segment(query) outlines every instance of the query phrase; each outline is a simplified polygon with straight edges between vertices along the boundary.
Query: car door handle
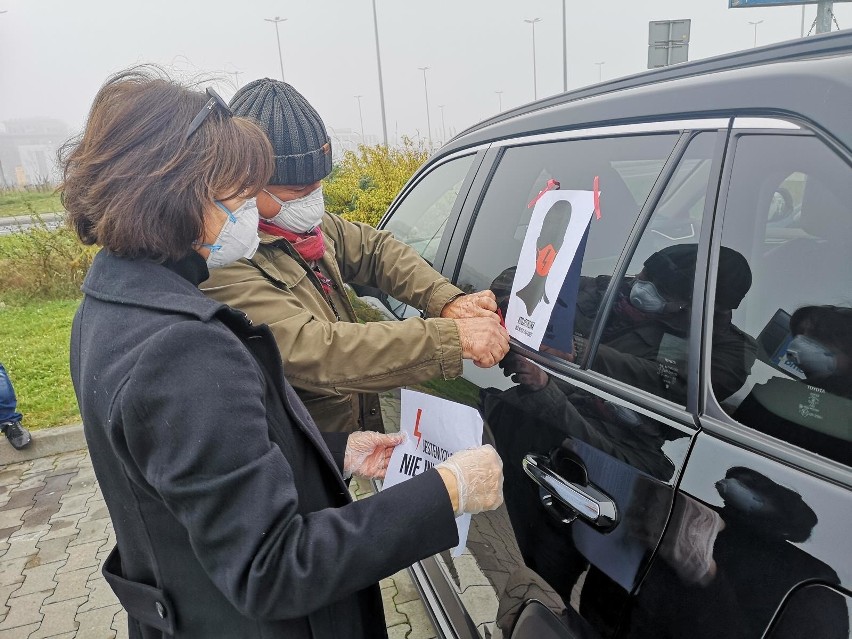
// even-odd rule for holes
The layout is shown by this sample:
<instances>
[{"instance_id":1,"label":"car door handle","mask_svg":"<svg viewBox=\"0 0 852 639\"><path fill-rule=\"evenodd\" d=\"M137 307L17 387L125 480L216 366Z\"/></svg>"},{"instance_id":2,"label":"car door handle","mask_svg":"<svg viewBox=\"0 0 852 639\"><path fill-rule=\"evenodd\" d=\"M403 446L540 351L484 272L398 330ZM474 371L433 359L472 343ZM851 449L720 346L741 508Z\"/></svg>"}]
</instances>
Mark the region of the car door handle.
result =
<instances>
[{"instance_id":1,"label":"car door handle","mask_svg":"<svg viewBox=\"0 0 852 639\"><path fill-rule=\"evenodd\" d=\"M547 456L529 453L523 457L522 465L525 472L533 481L554 498L577 513L582 518L596 527L608 529L613 527L617 522L617 511L615 503L611 498L598 488L590 484L582 485L565 479L553 471L549 466Z\"/></svg>"}]
</instances>

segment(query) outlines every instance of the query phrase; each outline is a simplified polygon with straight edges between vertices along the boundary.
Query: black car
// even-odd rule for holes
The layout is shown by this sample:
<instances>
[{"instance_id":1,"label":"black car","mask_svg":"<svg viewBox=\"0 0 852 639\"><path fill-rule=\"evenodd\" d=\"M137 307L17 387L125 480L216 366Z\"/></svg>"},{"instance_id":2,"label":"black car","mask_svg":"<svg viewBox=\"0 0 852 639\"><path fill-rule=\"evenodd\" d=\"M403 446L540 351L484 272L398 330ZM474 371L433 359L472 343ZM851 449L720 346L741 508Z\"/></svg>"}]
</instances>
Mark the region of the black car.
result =
<instances>
[{"instance_id":1,"label":"black car","mask_svg":"<svg viewBox=\"0 0 852 639\"><path fill-rule=\"evenodd\" d=\"M505 466L505 508L475 516L463 556L439 555L412 567L439 633L448 637L825 638L848 639L852 602L852 97L852 32L847 31L662 69L538 101L476 125L447 144L415 175L381 223L467 292L492 288L504 309L533 210L528 206L553 179L565 190L599 190L599 208L586 231L577 288L551 317L541 348L533 349L516 340L500 368L465 367L464 378L430 385L431 392L478 407ZM636 307L635 282L654 283L661 307ZM400 319L412 314L404 304L381 295L382 303Z\"/></svg>"}]
</instances>

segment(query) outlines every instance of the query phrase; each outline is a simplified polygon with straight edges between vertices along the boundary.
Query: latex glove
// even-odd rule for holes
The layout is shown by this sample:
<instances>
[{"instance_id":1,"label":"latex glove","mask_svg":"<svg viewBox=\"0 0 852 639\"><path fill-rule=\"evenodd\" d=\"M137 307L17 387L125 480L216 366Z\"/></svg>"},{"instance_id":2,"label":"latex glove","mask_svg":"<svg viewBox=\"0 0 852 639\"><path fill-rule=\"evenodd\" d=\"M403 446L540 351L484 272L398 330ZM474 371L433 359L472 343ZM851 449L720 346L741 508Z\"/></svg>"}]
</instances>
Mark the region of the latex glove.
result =
<instances>
[{"instance_id":1,"label":"latex glove","mask_svg":"<svg viewBox=\"0 0 852 639\"><path fill-rule=\"evenodd\" d=\"M478 367L489 368L498 363L509 351L509 340L508 331L500 324L498 316L492 312L490 317L463 318L455 320L459 333L463 358L472 360Z\"/></svg>"},{"instance_id":2,"label":"latex glove","mask_svg":"<svg viewBox=\"0 0 852 639\"><path fill-rule=\"evenodd\" d=\"M457 297L446 304L440 313L440 317L444 318L457 319L477 317L489 317L497 312L497 304L495 294L490 290L486 290Z\"/></svg>"},{"instance_id":3,"label":"latex glove","mask_svg":"<svg viewBox=\"0 0 852 639\"><path fill-rule=\"evenodd\" d=\"M480 447L459 451L435 467L439 470L449 470L455 478L458 500L454 515L459 516L464 513L477 513L495 509L503 503L503 463L493 446L487 444Z\"/></svg>"},{"instance_id":4,"label":"latex glove","mask_svg":"<svg viewBox=\"0 0 852 639\"><path fill-rule=\"evenodd\" d=\"M356 431L349 435L344 455L344 476L358 475L369 478L384 479L393 449L406 440L406 433L385 434L372 431Z\"/></svg>"},{"instance_id":5,"label":"latex glove","mask_svg":"<svg viewBox=\"0 0 852 639\"><path fill-rule=\"evenodd\" d=\"M514 353L510 353L498 364L506 377L511 376L512 381L534 391L541 390L547 385L549 378L546 372L534 363L520 355Z\"/></svg>"}]
</instances>

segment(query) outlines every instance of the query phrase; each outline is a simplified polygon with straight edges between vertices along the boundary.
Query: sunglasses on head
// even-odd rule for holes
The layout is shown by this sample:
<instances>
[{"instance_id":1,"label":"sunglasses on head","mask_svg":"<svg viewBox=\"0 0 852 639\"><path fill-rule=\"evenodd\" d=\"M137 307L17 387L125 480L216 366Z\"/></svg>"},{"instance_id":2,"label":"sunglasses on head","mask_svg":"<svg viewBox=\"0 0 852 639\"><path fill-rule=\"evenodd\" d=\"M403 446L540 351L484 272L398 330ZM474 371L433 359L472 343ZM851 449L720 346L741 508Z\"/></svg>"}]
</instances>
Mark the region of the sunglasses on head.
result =
<instances>
[{"instance_id":1,"label":"sunglasses on head","mask_svg":"<svg viewBox=\"0 0 852 639\"><path fill-rule=\"evenodd\" d=\"M217 106L223 110L228 116L233 116L233 112L221 96L213 89L209 87L205 91L209 98L203 107L191 122L186 133L186 139L190 138L202 124L214 109Z\"/></svg>"}]
</instances>

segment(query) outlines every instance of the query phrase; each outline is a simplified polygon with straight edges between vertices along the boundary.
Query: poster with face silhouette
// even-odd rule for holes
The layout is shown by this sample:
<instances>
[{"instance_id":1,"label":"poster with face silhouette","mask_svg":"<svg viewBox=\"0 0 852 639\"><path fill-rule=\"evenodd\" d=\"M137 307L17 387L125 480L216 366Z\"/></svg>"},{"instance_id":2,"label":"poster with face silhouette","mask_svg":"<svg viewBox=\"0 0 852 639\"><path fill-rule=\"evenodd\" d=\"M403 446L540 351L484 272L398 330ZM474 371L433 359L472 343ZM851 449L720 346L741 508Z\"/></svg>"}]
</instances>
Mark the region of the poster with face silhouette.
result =
<instances>
[{"instance_id":1,"label":"poster with face silhouette","mask_svg":"<svg viewBox=\"0 0 852 639\"><path fill-rule=\"evenodd\" d=\"M522 246L506 314L505 324L510 336L531 347L539 349L546 334L559 334L567 342L558 349L570 352L571 335L573 331L573 318L580 270L587 231L594 209L594 191L552 190L543 193L536 202ZM558 302L558 307L566 309L570 317L561 317L558 331L547 331Z\"/></svg>"}]
</instances>

